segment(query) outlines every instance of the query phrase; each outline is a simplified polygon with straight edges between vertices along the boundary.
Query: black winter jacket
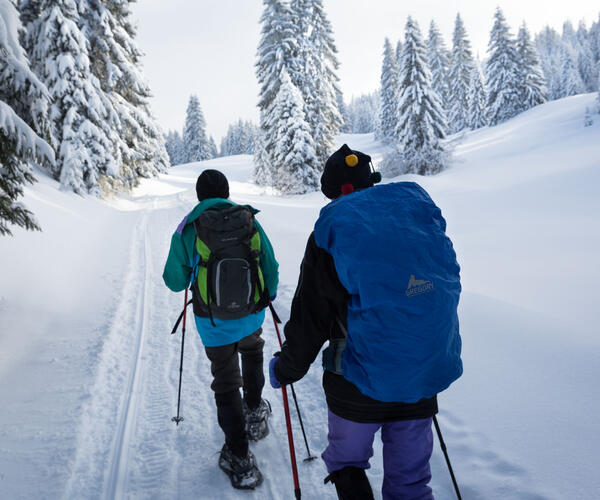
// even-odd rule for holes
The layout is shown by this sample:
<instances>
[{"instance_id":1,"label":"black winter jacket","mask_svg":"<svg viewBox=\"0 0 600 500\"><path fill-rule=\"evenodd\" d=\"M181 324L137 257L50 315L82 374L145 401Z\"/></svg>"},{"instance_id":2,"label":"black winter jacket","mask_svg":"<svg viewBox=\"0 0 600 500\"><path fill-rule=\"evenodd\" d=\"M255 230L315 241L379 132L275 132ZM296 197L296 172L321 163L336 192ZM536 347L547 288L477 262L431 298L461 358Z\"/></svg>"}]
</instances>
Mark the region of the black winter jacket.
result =
<instances>
[{"instance_id":1,"label":"black winter jacket","mask_svg":"<svg viewBox=\"0 0 600 500\"><path fill-rule=\"evenodd\" d=\"M293 383L303 377L326 341L344 336L338 321L346 328L348 293L338 278L333 259L328 253L316 245L314 234L310 235L301 266L299 281L292 303L290 318L284 329L286 339L278 361L275 366L275 374L279 382L283 384ZM357 387L342 376L326 370L323 376L323 384L329 409L338 416L357 422L374 423L431 417L437 413L437 396L412 403L378 401L361 393Z\"/></svg>"}]
</instances>

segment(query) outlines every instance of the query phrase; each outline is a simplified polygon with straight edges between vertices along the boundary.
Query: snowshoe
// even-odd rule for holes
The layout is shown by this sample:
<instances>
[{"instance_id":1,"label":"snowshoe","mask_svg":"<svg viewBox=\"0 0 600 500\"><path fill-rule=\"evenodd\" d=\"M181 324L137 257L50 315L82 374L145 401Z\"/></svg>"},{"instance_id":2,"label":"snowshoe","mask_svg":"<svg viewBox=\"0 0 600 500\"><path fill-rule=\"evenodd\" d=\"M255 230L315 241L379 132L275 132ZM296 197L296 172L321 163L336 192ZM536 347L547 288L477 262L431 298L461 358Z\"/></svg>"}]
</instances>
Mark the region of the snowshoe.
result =
<instances>
[{"instance_id":1,"label":"snowshoe","mask_svg":"<svg viewBox=\"0 0 600 500\"><path fill-rule=\"evenodd\" d=\"M250 450L245 458L240 458L233 454L226 443L222 449L219 458L219 467L229 476L232 486L237 489L254 489L262 483L263 477L257 466L255 457Z\"/></svg>"},{"instance_id":2,"label":"snowshoe","mask_svg":"<svg viewBox=\"0 0 600 500\"><path fill-rule=\"evenodd\" d=\"M267 399L263 399L262 398L257 408L249 409L244 401L243 406L243 411L246 423L245 426L247 436L249 440L257 441L267 436L269 432L268 420L272 412L270 404Z\"/></svg>"}]
</instances>

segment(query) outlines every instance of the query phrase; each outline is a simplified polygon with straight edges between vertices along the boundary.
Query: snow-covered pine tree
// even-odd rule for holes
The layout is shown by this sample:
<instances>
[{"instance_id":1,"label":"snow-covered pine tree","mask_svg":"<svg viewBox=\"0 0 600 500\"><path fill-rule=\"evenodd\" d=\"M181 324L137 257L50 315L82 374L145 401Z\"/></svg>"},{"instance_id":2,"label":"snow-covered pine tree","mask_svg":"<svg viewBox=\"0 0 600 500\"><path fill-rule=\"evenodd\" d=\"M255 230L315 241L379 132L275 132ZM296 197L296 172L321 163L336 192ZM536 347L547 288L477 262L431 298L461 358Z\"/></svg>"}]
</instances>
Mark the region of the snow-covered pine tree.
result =
<instances>
[{"instance_id":1,"label":"snow-covered pine tree","mask_svg":"<svg viewBox=\"0 0 600 500\"><path fill-rule=\"evenodd\" d=\"M46 88L31 71L25 52L19 41L19 36L22 26L17 9L10 0L0 0L0 188L0 235L13 235L8 225L15 225L30 230L39 230L40 228L34 216L19 199L23 196L23 187L35 181L29 161L54 162L54 153L51 147L42 137L48 137L47 111L49 96Z\"/></svg>"},{"instance_id":2,"label":"snow-covered pine tree","mask_svg":"<svg viewBox=\"0 0 600 500\"><path fill-rule=\"evenodd\" d=\"M101 89L98 80L91 74L87 41L79 27L81 22L78 7L84 9L85 5L79 5L73 0L44 0L26 13L30 15L39 12L39 17L31 16L26 29L26 39L33 70L50 91L52 102L49 114L51 121L51 131L59 154L52 172L55 178L60 180L62 188L72 190L80 194L88 192L97 195L102 194L99 182L101 176L119 177L119 167L114 157L111 105Z\"/></svg>"},{"instance_id":3,"label":"snow-covered pine tree","mask_svg":"<svg viewBox=\"0 0 600 500\"><path fill-rule=\"evenodd\" d=\"M579 24L576 34L577 45L577 67L584 84L587 92L592 92L597 90L597 81L599 69L599 65L595 63L591 43L591 33L586 28L585 23L582 19Z\"/></svg>"},{"instance_id":4,"label":"snow-covered pine tree","mask_svg":"<svg viewBox=\"0 0 600 500\"><path fill-rule=\"evenodd\" d=\"M210 159L217 158L218 156L218 151L215 140L214 140L213 136L210 136L209 139L208 143L209 145L209 149Z\"/></svg>"},{"instance_id":5,"label":"snow-covered pine tree","mask_svg":"<svg viewBox=\"0 0 600 500\"><path fill-rule=\"evenodd\" d=\"M320 180L320 170L314 147L314 143L310 134L310 129L304 117L304 104L301 93L292 82L284 66L281 71L280 79L281 84L275 100L270 127L274 134L277 147L273 156L275 164L274 177L274 186L284 193L297 194L317 190Z\"/></svg>"},{"instance_id":6,"label":"snow-covered pine tree","mask_svg":"<svg viewBox=\"0 0 600 500\"><path fill-rule=\"evenodd\" d=\"M519 30L516 43L516 48L518 56L519 86L519 99L521 112L547 101L547 91L537 52L533 44L525 22L524 21Z\"/></svg>"},{"instance_id":7,"label":"snow-covered pine tree","mask_svg":"<svg viewBox=\"0 0 600 500\"><path fill-rule=\"evenodd\" d=\"M186 115L185 125L183 135L183 139L185 154L185 162L195 162L209 159L209 149L208 140L206 134L206 124L197 95L192 95L189 100Z\"/></svg>"},{"instance_id":8,"label":"snow-covered pine tree","mask_svg":"<svg viewBox=\"0 0 600 500\"><path fill-rule=\"evenodd\" d=\"M398 123L398 106L399 76L396 58L394 50L388 38L386 36L384 43L383 59L380 82L380 102L378 138L387 143L393 142L397 139L396 135Z\"/></svg>"},{"instance_id":9,"label":"snow-covered pine tree","mask_svg":"<svg viewBox=\"0 0 600 500\"><path fill-rule=\"evenodd\" d=\"M400 74L400 96L398 109L399 115L397 134L402 146L404 158L410 172L422 175L434 174L442 170L445 166L445 152L440 140L445 135L446 125L444 113L438 95L433 89L431 83L431 74L428 67L426 47L422 39L418 25L412 18L408 17L405 30L405 37L403 49L402 70Z\"/></svg>"},{"instance_id":10,"label":"snow-covered pine tree","mask_svg":"<svg viewBox=\"0 0 600 500\"><path fill-rule=\"evenodd\" d=\"M448 78L449 70L449 54L444 42L443 38L435 22L432 19L429 29L429 34L427 42L428 62L432 77L432 87L440 97L441 102L446 113L449 111L449 82Z\"/></svg>"},{"instance_id":11,"label":"snow-covered pine tree","mask_svg":"<svg viewBox=\"0 0 600 500\"><path fill-rule=\"evenodd\" d=\"M468 126L473 130L486 126L488 124L487 109L486 110L487 97L479 68L474 65L471 75L471 83L469 95L469 107Z\"/></svg>"},{"instance_id":12,"label":"snow-covered pine tree","mask_svg":"<svg viewBox=\"0 0 600 500\"><path fill-rule=\"evenodd\" d=\"M291 81L300 91L305 103L306 120L309 125L319 163L323 166L334 149L334 138L343 122L337 103L338 95L342 94L339 88L339 79L336 74L339 64L332 26L325 12L322 0L292 0L291 6L296 18L305 16L306 22L296 23L300 29L297 33L298 45L300 49L298 55L304 63L302 73L290 74Z\"/></svg>"},{"instance_id":13,"label":"snow-covered pine tree","mask_svg":"<svg viewBox=\"0 0 600 500\"><path fill-rule=\"evenodd\" d=\"M149 103L151 92L142 74L140 61L142 56L135 42L136 31L131 18L130 0L87 0L80 6L81 18L81 29L88 39L90 48L90 66L111 104L117 119L115 126L117 132L113 138L120 150L114 156L121 159L121 177L127 187L137 183L137 177L151 177L166 169L168 162L162 131L151 114Z\"/></svg>"},{"instance_id":14,"label":"snow-covered pine tree","mask_svg":"<svg viewBox=\"0 0 600 500\"><path fill-rule=\"evenodd\" d=\"M488 46L489 57L485 68L486 86L488 94L487 106L491 125L495 125L507 120L519 113L522 108L520 102L519 59L514 41L501 9L497 8L494 15L494 23L490 35Z\"/></svg>"},{"instance_id":15,"label":"snow-covered pine tree","mask_svg":"<svg viewBox=\"0 0 600 500\"><path fill-rule=\"evenodd\" d=\"M260 186L269 186L273 185L273 169L272 169L270 156L265 149L265 143L264 132L260 127L257 131L254 150L254 167L252 175L253 181Z\"/></svg>"},{"instance_id":16,"label":"snow-covered pine tree","mask_svg":"<svg viewBox=\"0 0 600 500\"><path fill-rule=\"evenodd\" d=\"M547 27L535 36L535 43L539 56L544 78L547 86L549 99L553 100L562 97L562 79L560 74L561 50L563 43L558 33L553 28Z\"/></svg>"},{"instance_id":17,"label":"snow-covered pine tree","mask_svg":"<svg viewBox=\"0 0 600 500\"><path fill-rule=\"evenodd\" d=\"M453 44L450 56L448 114L449 130L453 133L458 132L468 126L468 94L470 86L471 74L474 64L471 48L461 16L457 14L455 22L455 26L453 34Z\"/></svg>"},{"instance_id":18,"label":"snow-covered pine tree","mask_svg":"<svg viewBox=\"0 0 600 500\"><path fill-rule=\"evenodd\" d=\"M296 30L292 20L292 12L288 3L283 0L263 0L264 8L260 21L262 26L261 37L257 50L256 75L260 88L258 105L260 112L260 135L261 147L255 155L255 171L253 175L256 182L261 184L267 179L272 179L273 175L267 171L274 164L272 157L276 145L275 140L275 134L270 130L271 116L274 100L279 90L281 70L285 67L287 72L293 74L298 72L301 65L296 56L298 49Z\"/></svg>"},{"instance_id":19,"label":"snow-covered pine tree","mask_svg":"<svg viewBox=\"0 0 600 500\"><path fill-rule=\"evenodd\" d=\"M585 92L585 86L577 68L576 56L571 46L567 43L563 43L561 50L561 64L560 68L561 80L561 97L567 97Z\"/></svg>"},{"instance_id":20,"label":"snow-covered pine tree","mask_svg":"<svg viewBox=\"0 0 600 500\"><path fill-rule=\"evenodd\" d=\"M340 93L337 98L338 109L343 120L343 124L340 128L340 133L351 133L352 127L351 120L348 111L348 109L344 101L343 95Z\"/></svg>"},{"instance_id":21,"label":"snow-covered pine tree","mask_svg":"<svg viewBox=\"0 0 600 500\"><path fill-rule=\"evenodd\" d=\"M170 160L170 164L173 166L185 163L185 155L183 141L178 131L169 131L165 143L167 152Z\"/></svg>"}]
</instances>

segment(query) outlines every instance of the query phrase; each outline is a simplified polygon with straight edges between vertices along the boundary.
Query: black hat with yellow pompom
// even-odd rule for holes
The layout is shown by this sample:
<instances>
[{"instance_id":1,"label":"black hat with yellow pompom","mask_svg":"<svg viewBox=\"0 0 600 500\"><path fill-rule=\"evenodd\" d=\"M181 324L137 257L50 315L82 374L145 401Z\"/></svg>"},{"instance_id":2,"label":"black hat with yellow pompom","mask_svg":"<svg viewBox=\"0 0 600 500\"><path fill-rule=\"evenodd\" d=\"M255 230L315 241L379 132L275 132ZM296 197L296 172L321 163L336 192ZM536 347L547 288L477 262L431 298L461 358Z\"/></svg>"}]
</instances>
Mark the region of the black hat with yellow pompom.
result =
<instances>
[{"instance_id":1,"label":"black hat with yellow pompom","mask_svg":"<svg viewBox=\"0 0 600 500\"><path fill-rule=\"evenodd\" d=\"M370 187L381 181L381 174L374 171L371 162L371 157L359 151L351 150L346 143L341 148L332 154L327 161L321 179L321 190L327 198L334 199L352 192Z\"/></svg>"}]
</instances>

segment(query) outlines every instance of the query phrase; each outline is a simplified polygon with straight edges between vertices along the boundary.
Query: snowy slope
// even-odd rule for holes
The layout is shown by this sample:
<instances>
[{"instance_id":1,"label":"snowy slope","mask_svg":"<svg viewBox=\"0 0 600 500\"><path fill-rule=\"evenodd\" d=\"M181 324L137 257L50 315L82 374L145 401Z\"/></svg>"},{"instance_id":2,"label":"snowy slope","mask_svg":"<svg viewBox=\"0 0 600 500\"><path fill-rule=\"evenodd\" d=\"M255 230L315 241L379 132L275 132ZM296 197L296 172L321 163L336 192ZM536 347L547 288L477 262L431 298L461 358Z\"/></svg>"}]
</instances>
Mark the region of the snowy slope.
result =
<instances>
[{"instance_id":1,"label":"snowy slope","mask_svg":"<svg viewBox=\"0 0 600 500\"><path fill-rule=\"evenodd\" d=\"M0 240L0 498L225 498L291 498L292 486L280 393L268 387L264 390L274 407L271 436L252 446L266 479L257 492L235 492L215 463L223 439L216 422L208 362L192 325L187 331L184 365L182 423L178 429L169 421L175 410L181 337L168 335L184 298L165 289L160 278L172 231L195 202L194 181L204 167L220 168L229 176L233 200L260 208L258 216L274 244L282 275L276 307L287 318L306 239L325 199L321 194L281 197L250 184L251 157L236 156L172 168L169 175L146 181L132 195L103 202L58 191L56 183L39 173L40 182L26 190L25 201L40 220L44 233L15 232L15 237ZM454 138L455 162L451 169L431 179L406 176L393 180L418 180L442 208L461 263L464 292L460 312L464 349L465 375L440 397L440 422L465 499L590 499L600 491L599 462L600 437L596 416L600 411L596 383L600 376L598 290L600 271L596 256L600 241L600 116L593 127L583 128L584 107L593 105L593 94L556 101L534 109L504 124ZM313 453L321 453L326 443L326 409L320 383L321 372L318 362L296 387ZM324 466L318 461L298 464L304 499L335 498L333 486L323 486ZM438 499L454 498L442 454L436 449L432 462L434 491ZM342 135L339 140L373 155L376 164L385 150L368 135ZM383 473L378 444L369 474L378 498ZM267 355L278 349L271 320L264 323ZM295 433L298 458L306 456L300 432Z\"/></svg>"}]
</instances>

